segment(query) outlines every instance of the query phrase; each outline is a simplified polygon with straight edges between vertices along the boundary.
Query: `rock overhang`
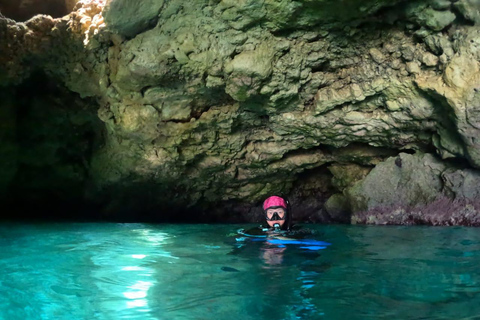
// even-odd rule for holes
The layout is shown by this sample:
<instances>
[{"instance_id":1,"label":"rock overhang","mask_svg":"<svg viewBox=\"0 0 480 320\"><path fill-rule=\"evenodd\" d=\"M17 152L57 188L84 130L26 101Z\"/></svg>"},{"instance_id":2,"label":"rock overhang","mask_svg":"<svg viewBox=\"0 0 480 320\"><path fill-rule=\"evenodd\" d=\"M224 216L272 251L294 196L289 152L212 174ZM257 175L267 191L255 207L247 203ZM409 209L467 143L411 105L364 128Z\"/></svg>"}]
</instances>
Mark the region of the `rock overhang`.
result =
<instances>
[{"instance_id":1,"label":"rock overhang","mask_svg":"<svg viewBox=\"0 0 480 320\"><path fill-rule=\"evenodd\" d=\"M22 79L31 67L22 57L22 48L35 56L36 65L83 97L94 97L103 127L102 139L85 159L90 178L86 194L89 199L107 199L108 211L115 212L127 203L153 209L161 203L205 206L233 201L255 204L270 193L302 191L297 193L299 201L315 194L320 198L329 196L318 184L334 182L330 193L341 192L353 181L363 179L364 173L393 154L381 152L372 163L372 150L383 150L437 152L440 157L466 159L470 166L477 167L475 100L476 77L467 77L478 63L478 52L474 40L478 27L454 23L452 16L461 16L460 3L440 2L351 2L346 11L335 6L335 1L239 1L199 2L186 7L182 1L153 1L155 10L146 10L141 4L116 0L104 2L83 0L69 18L52 21L42 17L23 28L7 22L7 35L15 35L20 42L9 42L19 48L18 59L9 60L8 79ZM318 180L302 184L298 179L306 175L319 169ZM134 21L124 16L136 12ZM318 215L329 220L319 207Z\"/></svg>"}]
</instances>

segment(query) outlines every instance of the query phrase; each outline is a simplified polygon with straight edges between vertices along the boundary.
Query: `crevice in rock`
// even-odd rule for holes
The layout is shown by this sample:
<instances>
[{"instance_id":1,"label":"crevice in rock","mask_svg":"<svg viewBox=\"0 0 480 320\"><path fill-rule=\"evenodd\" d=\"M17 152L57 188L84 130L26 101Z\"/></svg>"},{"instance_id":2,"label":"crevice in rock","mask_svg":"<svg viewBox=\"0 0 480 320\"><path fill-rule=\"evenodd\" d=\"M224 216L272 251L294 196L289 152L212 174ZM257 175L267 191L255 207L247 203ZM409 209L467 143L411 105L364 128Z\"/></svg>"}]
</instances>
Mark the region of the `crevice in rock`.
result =
<instances>
[{"instance_id":1,"label":"crevice in rock","mask_svg":"<svg viewBox=\"0 0 480 320\"><path fill-rule=\"evenodd\" d=\"M456 116L452 108L448 104L445 100L445 97L442 96L433 91L426 92L422 90L420 93L429 99L434 101L433 107L435 112L433 117L436 118L438 125L443 127L451 136L456 142L456 145L464 145L462 138L453 120ZM439 135L441 133L437 132ZM455 156L460 156L459 154Z\"/></svg>"},{"instance_id":2,"label":"crevice in rock","mask_svg":"<svg viewBox=\"0 0 480 320\"><path fill-rule=\"evenodd\" d=\"M475 21L469 20L465 18L464 13L463 13L459 10L457 6L453 5L452 5L450 10L455 13L456 17L455 21L453 23L454 25L463 26L473 26L475 25Z\"/></svg>"},{"instance_id":3,"label":"crevice in rock","mask_svg":"<svg viewBox=\"0 0 480 320\"><path fill-rule=\"evenodd\" d=\"M145 97L145 94L147 91L148 90L154 87L151 85L147 85L149 86L146 86L141 89L140 88L140 93L142 97ZM107 62L108 64L108 61Z\"/></svg>"},{"instance_id":4,"label":"crevice in rock","mask_svg":"<svg viewBox=\"0 0 480 320\"><path fill-rule=\"evenodd\" d=\"M476 168L473 167L468 160L464 158L456 157L457 158L452 158L442 159L442 163L443 162L447 164L453 168L460 170L469 169L475 170Z\"/></svg>"},{"instance_id":5,"label":"crevice in rock","mask_svg":"<svg viewBox=\"0 0 480 320\"><path fill-rule=\"evenodd\" d=\"M316 152L322 153L325 160L318 165L304 170L296 175L289 197L295 208L298 213L296 217L299 221L305 221L317 223L348 223L350 220L350 211L346 210L343 214L332 216L325 210L325 203L332 195L341 193L346 186L339 189L338 185L334 181L335 177L329 167L333 165L343 167L347 170L351 167L356 168L364 168L360 172L368 171L375 167L375 165L382 162L387 158L396 156L400 153L405 153L414 154L416 151L409 149L403 150L375 147L360 143L355 143L343 148L339 148L323 145L306 150L302 149L290 151L284 155L283 159L297 155L312 154ZM359 175L355 173L352 173L354 178ZM346 177L350 176L346 173Z\"/></svg>"},{"instance_id":6,"label":"crevice in rock","mask_svg":"<svg viewBox=\"0 0 480 320\"><path fill-rule=\"evenodd\" d=\"M361 105L367 105L382 97L382 92L375 92L370 95L365 96L362 100L354 100L357 98L353 95L348 98L349 100L344 102L340 101L335 101L338 103L330 106L323 107L324 110L318 113L324 115L336 110L340 110L347 107L351 106L355 107ZM318 92L314 97L312 102L308 106L314 109L316 108L317 101L319 101ZM373 112L373 110L360 110L364 113L369 113ZM355 109L359 109L358 107Z\"/></svg>"},{"instance_id":7,"label":"crevice in rock","mask_svg":"<svg viewBox=\"0 0 480 320\"><path fill-rule=\"evenodd\" d=\"M8 18L21 22L25 21L39 14L44 14L52 16L54 18L59 18L72 12L77 1L67 0L3 0L0 4L0 12Z\"/></svg>"},{"instance_id":8,"label":"crevice in rock","mask_svg":"<svg viewBox=\"0 0 480 320\"><path fill-rule=\"evenodd\" d=\"M313 67L312 68L311 73L320 72L328 72L333 70L330 67L329 61L325 61L320 64Z\"/></svg>"},{"instance_id":9,"label":"crevice in rock","mask_svg":"<svg viewBox=\"0 0 480 320\"><path fill-rule=\"evenodd\" d=\"M316 153L321 153L327 155L331 153L331 149L327 146L323 145L319 145L317 146L312 148L306 149L301 148L286 152L283 156L282 159L288 158L289 157L293 157L299 155L309 154Z\"/></svg>"},{"instance_id":10,"label":"crevice in rock","mask_svg":"<svg viewBox=\"0 0 480 320\"><path fill-rule=\"evenodd\" d=\"M412 149L402 149L398 151L400 152L398 153L402 152L400 153L404 153L411 154L412 155L416 153L416 151Z\"/></svg>"},{"instance_id":11,"label":"crevice in rock","mask_svg":"<svg viewBox=\"0 0 480 320\"><path fill-rule=\"evenodd\" d=\"M163 123L189 123L191 121L191 117L190 119L176 119L162 120Z\"/></svg>"},{"instance_id":12,"label":"crevice in rock","mask_svg":"<svg viewBox=\"0 0 480 320\"><path fill-rule=\"evenodd\" d=\"M335 193L335 189L332 185L332 180L333 176L328 169L326 164L312 169L306 170L296 176L292 189L289 195L289 199L292 204L293 221L303 221L315 223L324 223L333 222L324 208L324 204L331 195Z\"/></svg>"}]
</instances>

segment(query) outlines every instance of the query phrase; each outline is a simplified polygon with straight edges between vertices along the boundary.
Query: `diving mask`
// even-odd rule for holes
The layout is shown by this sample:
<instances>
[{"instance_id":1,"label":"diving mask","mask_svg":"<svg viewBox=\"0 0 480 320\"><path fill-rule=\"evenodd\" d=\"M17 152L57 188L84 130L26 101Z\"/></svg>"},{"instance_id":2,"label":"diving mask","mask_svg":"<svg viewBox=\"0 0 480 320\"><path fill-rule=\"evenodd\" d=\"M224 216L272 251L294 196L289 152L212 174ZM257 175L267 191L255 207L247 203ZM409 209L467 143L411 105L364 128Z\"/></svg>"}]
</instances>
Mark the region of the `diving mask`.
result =
<instances>
[{"instance_id":1,"label":"diving mask","mask_svg":"<svg viewBox=\"0 0 480 320\"><path fill-rule=\"evenodd\" d=\"M279 213L280 212L274 211L272 215L269 218L269 214L266 214L266 220L269 221L285 220L285 211L281 217Z\"/></svg>"}]
</instances>

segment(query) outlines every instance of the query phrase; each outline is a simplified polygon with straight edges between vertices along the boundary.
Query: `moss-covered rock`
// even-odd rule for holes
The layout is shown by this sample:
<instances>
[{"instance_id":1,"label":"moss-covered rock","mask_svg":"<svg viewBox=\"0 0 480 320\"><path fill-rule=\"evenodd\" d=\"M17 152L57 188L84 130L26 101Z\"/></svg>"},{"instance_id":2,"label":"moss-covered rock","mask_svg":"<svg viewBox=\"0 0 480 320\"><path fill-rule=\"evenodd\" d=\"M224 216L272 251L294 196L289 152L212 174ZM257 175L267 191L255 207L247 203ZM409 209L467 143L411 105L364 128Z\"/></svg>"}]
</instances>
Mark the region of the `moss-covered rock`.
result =
<instances>
[{"instance_id":1,"label":"moss-covered rock","mask_svg":"<svg viewBox=\"0 0 480 320\"><path fill-rule=\"evenodd\" d=\"M455 3L454 2L454 6L461 14L466 20L473 22L476 24L480 23L480 1L478 0L461 0Z\"/></svg>"},{"instance_id":2,"label":"moss-covered rock","mask_svg":"<svg viewBox=\"0 0 480 320\"><path fill-rule=\"evenodd\" d=\"M154 26L158 19L158 15L164 4L164 0L131 1L127 0L107 0L103 14L107 28L126 37L132 37L138 34L152 26Z\"/></svg>"},{"instance_id":3,"label":"moss-covered rock","mask_svg":"<svg viewBox=\"0 0 480 320\"><path fill-rule=\"evenodd\" d=\"M352 186L358 181L363 179L369 172L372 169L370 168L358 165L353 163L347 164L336 163L328 167L333 176L332 181L333 186L340 191Z\"/></svg>"},{"instance_id":4,"label":"moss-covered rock","mask_svg":"<svg viewBox=\"0 0 480 320\"><path fill-rule=\"evenodd\" d=\"M325 203L325 209L328 214L333 221L338 222L350 223L351 217L351 210L349 206L349 202L343 194L333 194Z\"/></svg>"},{"instance_id":5,"label":"moss-covered rock","mask_svg":"<svg viewBox=\"0 0 480 320\"><path fill-rule=\"evenodd\" d=\"M72 172L81 157L75 151L70 167L59 160L56 146L62 143L71 148L71 139L37 145L29 167L57 166L52 174L57 182L73 185L107 213L148 211L153 217L162 216L158 208L200 209L207 213L210 208L239 203L248 217L247 202L254 206L271 193L289 193L306 213L304 218L314 221L347 221L342 190L356 212L366 212L375 205L389 205L397 187L404 191L401 200L411 206L439 201L436 197L458 192L462 174L451 176L451 191L437 173L451 168L446 159L455 160L472 170L480 168L478 120L480 44L478 26L463 22L476 19L465 12L475 2L459 0L454 5L449 1L344 1L340 7L335 0L301 1L172 1L108 1L80 0L73 14L60 19L40 15L23 24L0 17L0 83L14 89L41 68L49 79L54 79L95 107L89 110L91 116L101 120L102 136L84 155L84 170L77 180ZM426 169L424 174L402 174L386 159L402 152L425 152L438 154L442 160L428 161L445 169ZM4 185L14 186L21 194L24 177L4 174ZM15 150L22 143L0 131L7 146ZM381 178L389 186L362 200ZM410 155L401 154L398 158L415 167ZM19 127L14 117L7 117L8 128ZM57 135L45 135L47 140L57 141ZM50 123L48 118L38 116L38 122ZM7 112L19 113L15 104ZM326 199L330 199L326 206L329 215L322 208ZM72 134L84 132L76 126ZM397 214L405 220L405 209ZM47 187L56 190L58 183ZM407 185L418 186L407 191Z\"/></svg>"}]
</instances>

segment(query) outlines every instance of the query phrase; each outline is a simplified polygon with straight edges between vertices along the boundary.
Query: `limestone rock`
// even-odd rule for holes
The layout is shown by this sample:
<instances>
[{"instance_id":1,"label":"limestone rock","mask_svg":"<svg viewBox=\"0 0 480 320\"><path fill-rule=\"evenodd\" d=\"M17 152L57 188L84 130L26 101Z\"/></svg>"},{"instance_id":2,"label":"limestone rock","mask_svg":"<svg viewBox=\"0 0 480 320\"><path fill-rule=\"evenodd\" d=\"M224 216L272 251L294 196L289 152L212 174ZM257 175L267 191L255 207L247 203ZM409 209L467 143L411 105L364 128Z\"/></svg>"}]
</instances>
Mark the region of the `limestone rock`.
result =
<instances>
[{"instance_id":1,"label":"limestone rock","mask_svg":"<svg viewBox=\"0 0 480 320\"><path fill-rule=\"evenodd\" d=\"M469 169L461 170L456 170L452 168L445 171L442 175L442 179L444 180L445 188L445 192L451 197L455 199L466 199L472 201L477 201L480 195L480 175L478 171L473 170Z\"/></svg>"},{"instance_id":2,"label":"limestone rock","mask_svg":"<svg viewBox=\"0 0 480 320\"><path fill-rule=\"evenodd\" d=\"M334 24L339 22L343 23L347 21L364 19L386 6L391 6L403 2L400 0L389 1L383 0L369 0L360 2L355 0L348 0L339 7L337 1L331 0L311 2L283 1L269 0L261 2L254 0L239 1L227 0L222 0L216 9L223 19L229 23L234 29L244 29L259 23L263 23L266 28L276 31L284 29L289 29L293 27L298 28L319 24Z\"/></svg>"},{"instance_id":3,"label":"limestone rock","mask_svg":"<svg viewBox=\"0 0 480 320\"><path fill-rule=\"evenodd\" d=\"M334 187L341 191L345 189L354 185L358 181L363 179L370 172L371 168L366 167L355 164L334 164L328 167L333 176L332 183Z\"/></svg>"},{"instance_id":4,"label":"limestone rock","mask_svg":"<svg viewBox=\"0 0 480 320\"><path fill-rule=\"evenodd\" d=\"M422 4L412 3L407 10L407 15L411 16L417 23L430 29L434 31L440 31L451 25L456 18L455 14L448 10L437 10L429 6L424 1L422 9Z\"/></svg>"},{"instance_id":5,"label":"limestone rock","mask_svg":"<svg viewBox=\"0 0 480 320\"><path fill-rule=\"evenodd\" d=\"M246 101L250 96L258 94L261 84L261 82L271 75L272 71L272 62L275 52L269 43L261 43L255 50L249 51L245 51L234 57L232 61L225 66L225 70L229 77L227 82L226 91L231 97L237 101Z\"/></svg>"},{"instance_id":6,"label":"limestone rock","mask_svg":"<svg viewBox=\"0 0 480 320\"><path fill-rule=\"evenodd\" d=\"M461 13L464 18L477 24L480 23L480 1L478 0L461 0L455 3L454 4L455 8Z\"/></svg>"},{"instance_id":7,"label":"limestone rock","mask_svg":"<svg viewBox=\"0 0 480 320\"><path fill-rule=\"evenodd\" d=\"M340 222L350 222L350 209L346 197L342 194L334 194L329 198L325 204L325 209L333 221Z\"/></svg>"},{"instance_id":8,"label":"limestone rock","mask_svg":"<svg viewBox=\"0 0 480 320\"><path fill-rule=\"evenodd\" d=\"M472 58L465 55L461 55L453 58L445 70L444 76L444 80L447 85L451 87L461 89L471 84L473 77L478 73L479 69L479 62Z\"/></svg>"},{"instance_id":9,"label":"limestone rock","mask_svg":"<svg viewBox=\"0 0 480 320\"><path fill-rule=\"evenodd\" d=\"M430 28L435 31L439 31L444 29L448 26L454 21L456 17L455 14L450 11L438 11L430 10L426 9L424 13L425 24Z\"/></svg>"},{"instance_id":10,"label":"limestone rock","mask_svg":"<svg viewBox=\"0 0 480 320\"><path fill-rule=\"evenodd\" d=\"M475 213L478 203L477 197L480 191L480 176L477 171L452 168L429 154L419 154L413 155L401 154L387 160L373 169L368 176L347 191L347 198L352 211L352 222L387 224L454 224L459 223L477 226L480 222L480 216Z\"/></svg>"},{"instance_id":11,"label":"limestone rock","mask_svg":"<svg viewBox=\"0 0 480 320\"><path fill-rule=\"evenodd\" d=\"M438 76L430 77L420 77L417 82L420 88L430 94L438 98L452 113L447 119L453 126L457 128L457 134L452 135L446 130L439 130L440 137L445 136L443 145L460 145L450 149L450 153L465 154L469 162L475 167L480 167L480 145L477 140L480 128L477 124L480 120L477 109L479 105L477 101L480 97L476 88L480 86L480 77L478 73L480 69L480 64L473 56L477 50L475 43L467 37L464 43L463 52L453 58L446 67L442 77ZM460 150L455 153L454 149Z\"/></svg>"},{"instance_id":12,"label":"limestone rock","mask_svg":"<svg viewBox=\"0 0 480 320\"><path fill-rule=\"evenodd\" d=\"M385 57L383 53L379 50L376 48L371 48L369 51L370 55L371 55L373 60L379 64L383 63L385 61Z\"/></svg>"},{"instance_id":13,"label":"limestone rock","mask_svg":"<svg viewBox=\"0 0 480 320\"><path fill-rule=\"evenodd\" d=\"M451 4L452 3L448 0L432 0L434 1L430 1L430 3L431 7L435 10L445 10L450 8Z\"/></svg>"},{"instance_id":14,"label":"limestone rock","mask_svg":"<svg viewBox=\"0 0 480 320\"><path fill-rule=\"evenodd\" d=\"M435 66L438 64L438 57L428 52L424 54L423 54L421 58L422 61L425 65L430 67Z\"/></svg>"},{"instance_id":15,"label":"limestone rock","mask_svg":"<svg viewBox=\"0 0 480 320\"><path fill-rule=\"evenodd\" d=\"M126 37L133 37L156 23L158 15L164 4L164 0L144 0L140 1L120 0L107 0L103 14L108 29L109 29Z\"/></svg>"},{"instance_id":16,"label":"limestone rock","mask_svg":"<svg viewBox=\"0 0 480 320\"><path fill-rule=\"evenodd\" d=\"M406 69L409 73L413 74L417 74L421 72L419 63L417 62L408 62L406 65Z\"/></svg>"},{"instance_id":17,"label":"limestone rock","mask_svg":"<svg viewBox=\"0 0 480 320\"><path fill-rule=\"evenodd\" d=\"M439 175L446 169L446 166L431 155L420 155L414 156L407 154L400 154L396 157L393 157L376 166L366 178L347 191L348 198L351 204L353 212L367 211L382 207L387 207L392 208L400 205L407 207L434 201L442 189L442 182Z\"/></svg>"},{"instance_id":18,"label":"limestone rock","mask_svg":"<svg viewBox=\"0 0 480 320\"><path fill-rule=\"evenodd\" d=\"M419 209L411 220L407 209L447 200L475 184L474 173L480 168L479 55L478 27L453 18L462 11L443 0L428 1L346 0L339 6L335 0L313 1L207 1L135 1L110 0L106 9L102 0L80 0L70 15L60 18L41 15L22 24L0 16L0 89L5 95L5 101L20 100L16 92L23 82L35 88L36 72L50 85L69 89L70 93L34 92L35 98L5 109L24 115L29 107L36 110L35 115L56 115L39 117L35 125L27 118L6 115L2 144L13 155L4 168L10 168L16 175L2 174L2 183L19 195L32 187L38 195L57 194L59 185L69 184L89 204L98 205L101 214L115 216L146 211L152 218L175 217L175 209L209 213L216 207L214 220L225 220L225 208L239 207L239 217L251 217L263 198L273 193L289 193L306 215L298 217L310 221L350 221L343 204L350 206L348 195L360 184L370 202L355 198L358 222L373 222L358 214L373 207L369 204L387 204L400 190L409 208L398 207L395 220L388 218L388 223L411 223L417 218L426 223L463 223L475 214L475 204L461 212L453 207L454 221L447 214L424 220ZM385 159L404 151L411 153L430 152L463 164L465 168L456 168L431 156L420 158L428 164L417 168L420 174L398 172L400 167L414 167L420 156L402 155L382 165ZM11 133L19 128L30 128L33 142L38 129L50 143L39 143L34 156L19 148L24 140ZM43 191L34 187L34 173L49 172L52 179ZM403 184L384 184L378 195L370 196L367 192L391 178ZM98 121L85 122L82 110ZM59 127L69 134L56 135ZM378 224L386 221L373 214Z\"/></svg>"}]
</instances>

